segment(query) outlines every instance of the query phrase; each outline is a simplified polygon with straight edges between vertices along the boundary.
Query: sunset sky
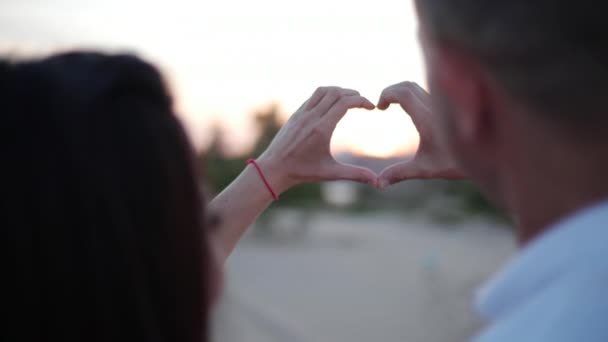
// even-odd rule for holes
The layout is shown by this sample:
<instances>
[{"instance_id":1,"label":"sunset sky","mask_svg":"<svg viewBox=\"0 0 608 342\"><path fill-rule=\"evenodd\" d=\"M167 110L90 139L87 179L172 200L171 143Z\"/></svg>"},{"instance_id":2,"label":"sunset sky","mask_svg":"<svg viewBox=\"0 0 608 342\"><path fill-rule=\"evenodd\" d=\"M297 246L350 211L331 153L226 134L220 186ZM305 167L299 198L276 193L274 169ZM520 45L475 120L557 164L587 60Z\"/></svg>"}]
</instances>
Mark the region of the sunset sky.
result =
<instances>
[{"instance_id":1,"label":"sunset sky","mask_svg":"<svg viewBox=\"0 0 608 342\"><path fill-rule=\"evenodd\" d=\"M275 101L288 116L320 85L335 85L356 89L375 103L383 87L406 80L424 83L424 68L416 38L416 22L411 0L306 0L296 1L274 0L174 0L170 1L136 0L0 0L0 53L16 56L30 56L76 48L93 48L108 51L135 52L159 66L169 81L177 101L177 109L196 145L201 149L208 141L210 127L215 123L222 124L235 151L244 151L255 137L252 133L251 112ZM376 156L387 156L415 149L418 137L409 119L397 106L385 112L351 111L339 125L332 142L333 151L348 150Z\"/></svg>"}]
</instances>

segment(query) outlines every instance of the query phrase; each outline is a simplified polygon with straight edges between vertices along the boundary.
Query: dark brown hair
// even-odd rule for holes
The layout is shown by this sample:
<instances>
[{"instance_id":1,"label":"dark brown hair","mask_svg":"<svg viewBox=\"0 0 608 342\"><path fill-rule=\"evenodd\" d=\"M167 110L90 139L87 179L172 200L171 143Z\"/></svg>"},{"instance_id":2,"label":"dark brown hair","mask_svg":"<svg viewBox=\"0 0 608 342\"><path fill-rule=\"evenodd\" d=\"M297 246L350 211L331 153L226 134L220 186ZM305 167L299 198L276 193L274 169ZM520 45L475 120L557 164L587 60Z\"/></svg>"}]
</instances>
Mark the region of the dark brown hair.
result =
<instances>
[{"instance_id":1,"label":"dark brown hair","mask_svg":"<svg viewBox=\"0 0 608 342\"><path fill-rule=\"evenodd\" d=\"M161 77L155 68L130 55L108 55L81 52L63 54L40 60L15 63L0 62L0 99L2 106L2 195L3 240L10 264L4 278L9 287L3 294L6 312L10 315L5 332L8 341L206 341L208 329L210 254L204 227L204 214L200 188L197 182L192 148L180 124L172 111L172 104Z\"/></svg>"}]
</instances>

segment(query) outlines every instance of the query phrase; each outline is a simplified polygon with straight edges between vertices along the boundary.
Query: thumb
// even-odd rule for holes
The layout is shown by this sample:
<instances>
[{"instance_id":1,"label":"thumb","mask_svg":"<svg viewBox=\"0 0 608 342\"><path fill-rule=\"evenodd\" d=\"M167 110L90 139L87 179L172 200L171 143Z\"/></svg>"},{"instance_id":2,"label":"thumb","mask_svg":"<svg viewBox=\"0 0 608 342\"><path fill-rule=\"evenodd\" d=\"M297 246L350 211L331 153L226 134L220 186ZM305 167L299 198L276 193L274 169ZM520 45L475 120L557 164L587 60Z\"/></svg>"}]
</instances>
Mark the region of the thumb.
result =
<instances>
[{"instance_id":1,"label":"thumb","mask_svg":"<svg viewBox=\"0 0 608 342\"><path fill-rule=\"evenodd\" d=\"M409 179L417 179L424 178L424 173L419 164L414 161L416 160L411 160L409 161L401 162L388 167L382 171L378 179L377 184L378 189L384 189L389 186Z\"/></svg>"},{"instance_id":2,"label":"thumb","mask_svg":"<svg viewBox=\"0 0 608 342\"><path fill-rule=\"evenodd\" d=\"M376 186L376 182L378 178L377 174L369 169L362 167L361 167L337 162L331 169L330 174L330 180L349 180L372 185Z\"/></svg>"}]
</instances>

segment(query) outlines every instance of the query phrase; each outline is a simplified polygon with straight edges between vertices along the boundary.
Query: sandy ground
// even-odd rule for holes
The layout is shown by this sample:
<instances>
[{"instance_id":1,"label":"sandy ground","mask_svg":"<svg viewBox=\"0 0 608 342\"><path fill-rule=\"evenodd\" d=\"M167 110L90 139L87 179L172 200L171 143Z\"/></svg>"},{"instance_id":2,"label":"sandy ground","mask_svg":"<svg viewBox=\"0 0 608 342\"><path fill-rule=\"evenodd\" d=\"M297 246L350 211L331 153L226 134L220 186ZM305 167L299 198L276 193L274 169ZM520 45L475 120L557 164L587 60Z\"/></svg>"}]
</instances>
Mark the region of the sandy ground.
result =
<instances>
[{"instance_id":1,"label":"sandy ground","mask_svg":"<svg viewBox=\"0 0 608 342\"><path fill-rule=\"evenodd\" d=\"M423 341L427 342L466 341L482 327L474 312L473 299L475 290L503 264L515 250L511 231L487 222L474 222L445 226L397 215L349 216L326 213L312 213L304 217L299 213L283 213L271 221L277 230L265 238L248 237L240 244L227 264L227 289L216 318L216 342L326 341L364 342ZM296 237L288 231L297 231Z\"/></svg>"}]
</instances>

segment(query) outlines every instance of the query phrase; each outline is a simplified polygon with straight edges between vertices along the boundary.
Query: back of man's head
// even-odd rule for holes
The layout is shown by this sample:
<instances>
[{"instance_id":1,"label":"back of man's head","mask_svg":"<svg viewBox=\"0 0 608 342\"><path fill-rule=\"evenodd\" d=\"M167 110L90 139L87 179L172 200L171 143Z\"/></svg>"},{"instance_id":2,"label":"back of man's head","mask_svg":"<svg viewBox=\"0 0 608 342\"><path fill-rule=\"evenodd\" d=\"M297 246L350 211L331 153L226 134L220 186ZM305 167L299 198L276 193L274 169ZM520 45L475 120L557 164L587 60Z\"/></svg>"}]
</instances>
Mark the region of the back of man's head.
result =
<instances>
[{"instance_id":1,"label":"back of man's head","mask_svg":"<svg viewBox=\"0 0 608 342\"><path fill-rule=\"evenodd\" d=\"M608 42L605 35L608 31L608 24L600 2L585 0L573 1L553 0L416 0L425 31L436 41L458 48L469 54L485 67L509 95L531 111L584 136L602 136L608 126ZM594 130L599 134L590 134Z\"/></svg>"}]
</instances>

